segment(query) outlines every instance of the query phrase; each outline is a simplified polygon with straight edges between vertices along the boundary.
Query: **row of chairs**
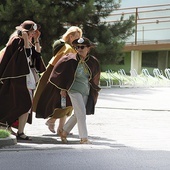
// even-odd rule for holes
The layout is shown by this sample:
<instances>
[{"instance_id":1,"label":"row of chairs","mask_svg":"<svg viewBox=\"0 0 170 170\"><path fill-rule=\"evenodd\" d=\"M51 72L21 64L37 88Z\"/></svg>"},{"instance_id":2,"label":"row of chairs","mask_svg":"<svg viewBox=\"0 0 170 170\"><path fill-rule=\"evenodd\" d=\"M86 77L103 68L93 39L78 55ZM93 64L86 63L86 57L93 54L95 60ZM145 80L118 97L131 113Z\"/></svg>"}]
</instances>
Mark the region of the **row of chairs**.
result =
<instances>
[{"instance_id":1,"label":"row of chairs","mask_svg":"<svg viewBox=\"0 0 170 170\"><path fill-rule=\"evenodd\" d=\"M100 82L100 86L104 88L104 87L108 88L115 87L166 87L170 86L170 69L168 68L165 69L163 73L162 69L161 72L158 68L154 68L153 70L153 74L152 76L146 68L144 69L142 69L141 74L138 74L136 70L134 69L130 70L130 75L127 75L124 69L121 69L116 72L110 69L104 72L102 72Z\"/></svg>"}]
</instances>

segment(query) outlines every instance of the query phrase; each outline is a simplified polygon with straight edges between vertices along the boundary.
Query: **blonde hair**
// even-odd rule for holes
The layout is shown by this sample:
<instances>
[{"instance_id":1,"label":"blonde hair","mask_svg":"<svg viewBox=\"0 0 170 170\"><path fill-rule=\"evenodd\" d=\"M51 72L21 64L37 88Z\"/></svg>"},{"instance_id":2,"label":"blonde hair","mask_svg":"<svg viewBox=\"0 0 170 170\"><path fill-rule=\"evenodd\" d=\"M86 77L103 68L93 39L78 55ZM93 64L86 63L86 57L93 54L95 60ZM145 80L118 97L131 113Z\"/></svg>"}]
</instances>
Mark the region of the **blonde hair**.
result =
<instances>
[{"instance_id":1,"label":"blonde hair","mask_svg":"<svg viewBox=\"0 0 170 170\"><path fill-rule=\"evenodd\" d=\"M79 36L82 37L82 31L79 27L75 26L71 26L65 33L66 34L63 34L62 38L65 42L69 42L69 35L73 35L74 36L77 32L81 35Z\"/></svg>"},{"instance_id":2,"label":"blonde hair","mask_svg":"<svg viewBox=\"0 0 170 170\"><path fill-rule=\"evenodd\" d=\"M17 31L16 29L10 36L8 41L6 45L7 47L11 41L13 38L13 37L18 36Z\"/></svg>"}]
</instances>

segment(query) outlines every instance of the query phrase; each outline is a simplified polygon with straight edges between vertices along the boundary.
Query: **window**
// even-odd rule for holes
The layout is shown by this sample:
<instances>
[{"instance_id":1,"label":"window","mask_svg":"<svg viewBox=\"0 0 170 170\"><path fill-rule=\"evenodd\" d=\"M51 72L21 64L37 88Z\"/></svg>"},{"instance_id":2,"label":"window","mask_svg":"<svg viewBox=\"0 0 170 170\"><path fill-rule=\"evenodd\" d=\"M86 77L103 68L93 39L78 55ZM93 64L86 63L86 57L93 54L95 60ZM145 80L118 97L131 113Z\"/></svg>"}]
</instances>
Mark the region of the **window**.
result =
<instances>
[{"instance_id":1,"label":"window","mask_svg":"<svg viewBox=\"0 0 170 170\"><path fill-rule=\"evenodd\" d=\"M142 54L142 67L150 67L157 68L158 66L158 52L145 52L143 53Z\"/></svg>"}]
</instances>

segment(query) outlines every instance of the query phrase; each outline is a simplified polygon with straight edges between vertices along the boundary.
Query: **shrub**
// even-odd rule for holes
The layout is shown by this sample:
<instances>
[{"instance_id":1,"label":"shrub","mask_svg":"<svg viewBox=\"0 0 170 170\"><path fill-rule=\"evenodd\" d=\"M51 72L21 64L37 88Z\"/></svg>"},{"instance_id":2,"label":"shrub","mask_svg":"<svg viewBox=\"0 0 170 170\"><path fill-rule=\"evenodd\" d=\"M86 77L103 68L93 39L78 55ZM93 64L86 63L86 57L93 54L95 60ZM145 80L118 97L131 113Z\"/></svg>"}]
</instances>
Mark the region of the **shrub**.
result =
<instances>
[{"instance_id":1,"label":"shrub","mask_svg":"<svg viewBox=\"0 0 170 170\"><path fill-rule=\"evenodd\" d=\"M0 129L0 138L5 138L9 137L11 133L7 130L4 129Z\"/></svg>"}]
</instances>

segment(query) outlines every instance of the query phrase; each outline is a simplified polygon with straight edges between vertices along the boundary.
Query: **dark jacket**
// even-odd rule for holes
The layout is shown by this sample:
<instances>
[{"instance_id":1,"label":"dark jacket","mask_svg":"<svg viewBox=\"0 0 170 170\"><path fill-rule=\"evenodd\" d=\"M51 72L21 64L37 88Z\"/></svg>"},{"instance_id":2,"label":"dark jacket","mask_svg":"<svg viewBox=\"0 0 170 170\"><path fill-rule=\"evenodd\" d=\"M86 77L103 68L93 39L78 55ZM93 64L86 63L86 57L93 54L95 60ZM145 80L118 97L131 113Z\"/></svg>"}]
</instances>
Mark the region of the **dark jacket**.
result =
<instances>
[{"instance_id":1,"label":"dark jacket","mask_svg":"<svg viewBox=\"0 0 170 170\"><path fill-rule=\"evenodd\" d=\"M75 72L78 65L80 59L78 55L70 53L64 56L58 61L54 67L52 72L48 83L41 96L37 106L36 115L37 118L46 118L52 115L54 110L58 108L61 108L61 100L60 91L63 90L69 91L69 90L72 85L74 81ZM98 86L100 77L100 69L99 64L96 58L92 56L88 56L85 61L89 69L90 75L89 84L90 82L90 92L86 108L87 113L85 114L94 114L94 108L97 101L98 93L100 89ZM69 96L67 94L67 99L66 97L67 102L67 106L72 106Z\"/></svg>"},{"instance_id":2,"label":"dark jacket","mask_svg":"<svg viewBox=\"0 0 170 170\"><path fill-rule=\"evenodd\" d=\"M26 75L29 74L29 67L26 56L24 48L24 40L18 37L14 37L10 42L6 48L4 55L0 64L0 122L8 123L10 125L14 122L23 114L27 112L28 112L31 107L32 103L28 89L26 83ZM45 70L45 66L41 58L41 54L35 51L34 46L32 49L32 62L35 64L31 66L34 67L40 72L46 71ZM29 123L31 123L32 119L29 119Z\"/></svg>"}]
</instances>

